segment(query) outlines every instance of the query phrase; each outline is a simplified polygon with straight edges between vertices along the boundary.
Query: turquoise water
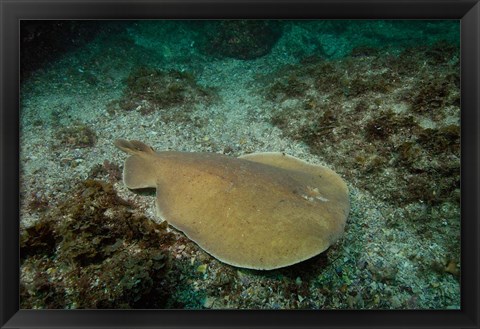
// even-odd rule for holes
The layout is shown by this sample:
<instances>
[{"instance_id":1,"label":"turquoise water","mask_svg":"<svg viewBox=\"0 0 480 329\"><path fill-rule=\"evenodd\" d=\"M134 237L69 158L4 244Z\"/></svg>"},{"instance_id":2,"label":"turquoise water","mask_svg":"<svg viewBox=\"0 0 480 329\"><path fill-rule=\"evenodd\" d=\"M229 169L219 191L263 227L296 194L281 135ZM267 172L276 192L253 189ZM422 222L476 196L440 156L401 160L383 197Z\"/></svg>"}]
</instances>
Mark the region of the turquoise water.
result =
<instances>
[{"instance_id":1,"label":"turquoise water","mask_svg":"<svg viewBox=\"0 0 480 329\"><path fill-rule=\"evenodd\" d=\"M227 57L245 59L252 59L269 54L279 39L283 38L289 46L285 51L285 56L292 56L298 60L306 56L321 56L327 58L340 58L350 55L352 50L357 47L370 47L400 52L407 47L417 46L427 46L442 40L458 46L460 29L459 20L361 20L245 21L239 21L154 21L76 22L61 21L29 22L22 23L22 36L24 55L22 67L26 68L35 67L35 63L42 62L42 58L53 59L65 51L86 43L99 33L114 35L130 30L130 37L142 45L142 40L149 43L164 42L164 47L183 48L192 48L191 52L201 52L217 57ZM179 51L176 55L182 57L188 54ZM168 56L168 50L164 49L164 56ZM157 49L160 57L162 49Z\"/></svg>"}]
</instances>

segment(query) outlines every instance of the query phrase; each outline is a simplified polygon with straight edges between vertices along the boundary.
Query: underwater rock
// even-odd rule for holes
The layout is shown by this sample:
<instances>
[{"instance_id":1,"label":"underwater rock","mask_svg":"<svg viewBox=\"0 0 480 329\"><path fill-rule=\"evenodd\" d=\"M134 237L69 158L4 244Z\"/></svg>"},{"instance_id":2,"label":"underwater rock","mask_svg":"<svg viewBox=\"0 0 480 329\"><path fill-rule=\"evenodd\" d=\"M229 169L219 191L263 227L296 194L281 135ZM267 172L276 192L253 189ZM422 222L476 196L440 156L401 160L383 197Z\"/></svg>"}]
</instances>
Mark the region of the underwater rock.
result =
<instances>
[{"instance_id":1,"label":"underwater rock","mask_svg":"<svg viewBox=\"0 0 480 329\"><path fill-rule=\"evenodd\" d=\"M282 30L277 22L271 21L223 20L225 21L211 22L205 26L205 33L199 44L200 49L205 53L220 57L227 57L247 60L257 58L268 54L281 36Z\"/></svg>"}]
</instances>

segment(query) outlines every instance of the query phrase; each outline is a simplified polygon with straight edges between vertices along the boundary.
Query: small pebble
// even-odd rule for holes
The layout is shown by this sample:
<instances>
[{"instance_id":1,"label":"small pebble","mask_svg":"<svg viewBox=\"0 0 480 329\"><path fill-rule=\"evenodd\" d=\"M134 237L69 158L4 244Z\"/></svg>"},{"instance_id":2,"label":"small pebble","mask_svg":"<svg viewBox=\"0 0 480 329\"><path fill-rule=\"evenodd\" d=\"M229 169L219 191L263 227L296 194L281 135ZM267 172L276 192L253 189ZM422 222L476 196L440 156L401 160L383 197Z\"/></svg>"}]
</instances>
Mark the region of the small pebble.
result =
<instances>
[{"instance_id":1,"label":"small pebble","mask_svg":"<svg viewBox=\"0 0 480 329\"><path fill-rule=\"evenodd\" d=\"M208 265L206 264L201 264L203 265L199 265L196 270L198 272L203 274L206 273Z\"/></svg>"},{"instance_id":2,"label":"small pebble","mask_svg":"<svg viewBox=\"0 0 480 329\"><path fill-rule=\"evenodd\" d=\"M203 304L204 307L207 308L211 308L213 306L215 299L215 298L207 296L204 301Z\"/></svg>"}]
</instances>

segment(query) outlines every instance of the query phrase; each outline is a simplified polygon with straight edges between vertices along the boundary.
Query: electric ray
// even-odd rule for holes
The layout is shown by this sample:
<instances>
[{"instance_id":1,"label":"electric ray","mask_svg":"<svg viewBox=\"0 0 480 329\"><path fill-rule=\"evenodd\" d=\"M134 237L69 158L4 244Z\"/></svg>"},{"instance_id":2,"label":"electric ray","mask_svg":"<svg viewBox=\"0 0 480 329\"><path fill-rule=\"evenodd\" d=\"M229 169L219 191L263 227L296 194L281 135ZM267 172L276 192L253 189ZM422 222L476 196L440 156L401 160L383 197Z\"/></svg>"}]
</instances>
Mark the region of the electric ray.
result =
<instances>
[{"instance_id":1,"label":"electric ray","mask_svg":"<svg viewBox=\"0 0 480 329\"><path fill-rule=\"evenodd\" d=\"M255 153L236 158L214 153L177 152L171 151L155 152L150 146L138 141L120 140L114 141L117 148L131 155L126 159L123 172L124 183L129 189L156 188L156 203L158 216L183 233L207 252L222 262L239 267L267 270L288 266L310 258L323 252L342 236L349 210L348 188L340 176L326 167L310 164L283 153Z\"/></svg>"}]
</instances>

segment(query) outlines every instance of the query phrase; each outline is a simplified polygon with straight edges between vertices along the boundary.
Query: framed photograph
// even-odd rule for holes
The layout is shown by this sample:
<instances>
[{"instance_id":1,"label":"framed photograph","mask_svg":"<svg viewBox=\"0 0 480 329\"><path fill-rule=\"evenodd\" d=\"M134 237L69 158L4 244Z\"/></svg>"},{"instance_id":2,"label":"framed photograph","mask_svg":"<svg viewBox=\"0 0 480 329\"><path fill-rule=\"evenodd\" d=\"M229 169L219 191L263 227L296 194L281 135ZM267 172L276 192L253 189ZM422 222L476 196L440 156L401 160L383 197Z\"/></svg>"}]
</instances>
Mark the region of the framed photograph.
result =
<instances>
[{"instance_id":1,"label":"framed photograph","mask_svg":"<svg viewBox=\"0 0 480 329\"><path fill-rule=\"evenodd\" d=\"M172 2L2 1L1 161L1 328L72 327L158 328L221 327L424 327L478 328L479 305L478 204L479 148L479 5L477 1L360 2L299 1L179 1Z\"/></svg>"}]
</instances>

